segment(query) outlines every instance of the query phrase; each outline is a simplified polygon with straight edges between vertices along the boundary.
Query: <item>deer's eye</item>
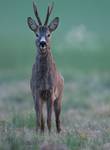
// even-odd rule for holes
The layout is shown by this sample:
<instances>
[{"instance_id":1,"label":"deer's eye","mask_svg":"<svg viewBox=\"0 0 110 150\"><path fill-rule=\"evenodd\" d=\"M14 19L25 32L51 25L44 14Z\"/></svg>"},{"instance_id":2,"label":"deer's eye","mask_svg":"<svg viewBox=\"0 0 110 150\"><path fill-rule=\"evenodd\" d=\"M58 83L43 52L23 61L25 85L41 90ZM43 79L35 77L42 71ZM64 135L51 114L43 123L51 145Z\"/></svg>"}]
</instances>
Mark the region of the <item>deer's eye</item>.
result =
<instances>
[{"instance_id":1,"label":"deer's eye","mask_svg":"<svg viewBox=\"0 0 110 150\"><path fill-rule=\"evenodd\" d=\"M47 34L47 37L50 37L50 34Z\"/></svg>"},{"instance_id":2,"label":"deer's eye","mask_svg":"<svg viewBox=\"0 0 110 150\"><path fill-rule=\"evenodd\" d=\"M38 32L36 35L37 39L39 36Z\"/></svg>"}]
</instances>

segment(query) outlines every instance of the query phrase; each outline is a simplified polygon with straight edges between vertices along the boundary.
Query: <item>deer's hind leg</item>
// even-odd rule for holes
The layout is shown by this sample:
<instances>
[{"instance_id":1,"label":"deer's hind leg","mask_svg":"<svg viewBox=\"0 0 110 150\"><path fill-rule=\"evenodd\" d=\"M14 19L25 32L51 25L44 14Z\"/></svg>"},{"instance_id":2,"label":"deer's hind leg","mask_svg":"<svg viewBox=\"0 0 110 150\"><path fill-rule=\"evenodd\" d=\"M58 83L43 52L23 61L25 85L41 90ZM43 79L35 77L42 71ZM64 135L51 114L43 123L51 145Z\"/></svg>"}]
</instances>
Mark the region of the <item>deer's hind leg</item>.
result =
<instances>
[{"instance_id":1,"label":"deer's hind leg","mask_svg":"<svg viewBox=\"0 0 110 150\"><path fill-rule=\"evenodd\" d=\"M56 124L56 128L58 133L61 131L60 120L61 106L60 102L59 104L59 99L56 99L54 102L54 108L55 116Z\"/></svg>"},{"instance_id":2,"label":"deer's hind leg","mask_svg":"<svg viewBox=\"0 0 110 150\"><path fill-rule=\"evenodd\" d=\"M44 102L42 100L41 103L41 133L44 133L45 127L45 122L43 114L43 106Z\"/></svg>"},{"instance_id":3,"label":"deer's hind leg","mask_svg":"<svg viewBox=\"0 0 110 150\"><path fill-rule=\"evenodd\" d=\"M63 89L63 84L65 83L61 82L64 83L60 85L59 96L55 99L54 104L54 110L55 114L56 126L57 131L59 134L61 130L60 119L61 109L62 105L62 101Z\"/></svg>"}]
</instances>

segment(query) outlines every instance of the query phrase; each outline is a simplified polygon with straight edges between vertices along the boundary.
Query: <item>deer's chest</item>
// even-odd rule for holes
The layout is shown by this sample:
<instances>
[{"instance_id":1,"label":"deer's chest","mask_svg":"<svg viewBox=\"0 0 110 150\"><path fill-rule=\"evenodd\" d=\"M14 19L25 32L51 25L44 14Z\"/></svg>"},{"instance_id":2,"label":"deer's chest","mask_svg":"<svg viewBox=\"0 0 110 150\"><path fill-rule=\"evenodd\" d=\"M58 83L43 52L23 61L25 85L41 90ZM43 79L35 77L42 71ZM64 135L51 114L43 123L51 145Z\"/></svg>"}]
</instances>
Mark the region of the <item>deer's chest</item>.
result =
<instances>
[{"instance_id":1,"label":"deer's chest","mask_svg":"<svg viewBox=\"0 0 110 150\"><path fill-rule=\"evenodd\" d=\"M43 90L47 90L52 89L52 88L54 84L54 75L51 68L50 64L44 63L45 64L40 64L36 75L37 81L37 83L36 84L39 89Z\"/></svg>"}]
</instances>

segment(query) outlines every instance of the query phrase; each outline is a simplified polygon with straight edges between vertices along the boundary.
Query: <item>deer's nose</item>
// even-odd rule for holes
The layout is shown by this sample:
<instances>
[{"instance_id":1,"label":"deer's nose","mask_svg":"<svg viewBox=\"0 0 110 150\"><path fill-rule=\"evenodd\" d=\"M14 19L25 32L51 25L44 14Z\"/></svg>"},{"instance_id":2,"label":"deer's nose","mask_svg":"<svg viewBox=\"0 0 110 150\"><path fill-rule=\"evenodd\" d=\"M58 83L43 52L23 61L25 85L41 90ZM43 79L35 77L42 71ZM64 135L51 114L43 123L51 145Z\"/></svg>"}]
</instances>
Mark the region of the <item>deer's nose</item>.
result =
<instances>
[{"instance_id":1,"label":"deer's nose","mask_svg":"<svg viewBox=\"0 0 110 150\"><path fill-rule=\"evenodd\" d=\"M46 46L46 42L45 41L41 41L40 44L41 47L45 47Z\"/></svg>"},{"instance_id":2,"label":"deer's nose","mask_svg":"<svg viewBox=\"0 0 110 150\"><path fill-rule=\"evenodd\" d=\"M40 45L41 47L45 47L46 45L46 41L45 37L42 37L40 41Z\"/></svg>"}]
</instances>

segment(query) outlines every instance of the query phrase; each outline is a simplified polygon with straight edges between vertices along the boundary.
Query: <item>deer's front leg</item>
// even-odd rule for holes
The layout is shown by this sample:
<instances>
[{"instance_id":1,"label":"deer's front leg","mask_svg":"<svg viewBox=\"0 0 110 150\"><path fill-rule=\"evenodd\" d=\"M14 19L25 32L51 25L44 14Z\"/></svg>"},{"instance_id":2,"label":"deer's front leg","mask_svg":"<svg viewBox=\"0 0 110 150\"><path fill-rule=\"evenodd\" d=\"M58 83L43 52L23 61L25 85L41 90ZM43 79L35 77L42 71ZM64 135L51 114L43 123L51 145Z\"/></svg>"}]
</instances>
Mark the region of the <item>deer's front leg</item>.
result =
<instances>
[{"instance_id":1,"label":"deer's front leg","mask_svg":"<svg viewBox=\"0 0 110 150\"><path fill-rule=\"evenodd\" d=\"M41 126L41 101L39 93L36 93L35 98L35 104L36 118L36 130L37 132L39 128L40 130Z\"/></svg>"},{"instance_id":2,"label":"deer's front leg","mask_svg":"<svg viewBox=\"0 0 110 150\"><path fill-rule=\"evenodd\" d=\"M53 101L52 96L50 96L47 101L47 124L49 132L51 132L51 120L53 107Z\"/></svg>"}]
</instances>

